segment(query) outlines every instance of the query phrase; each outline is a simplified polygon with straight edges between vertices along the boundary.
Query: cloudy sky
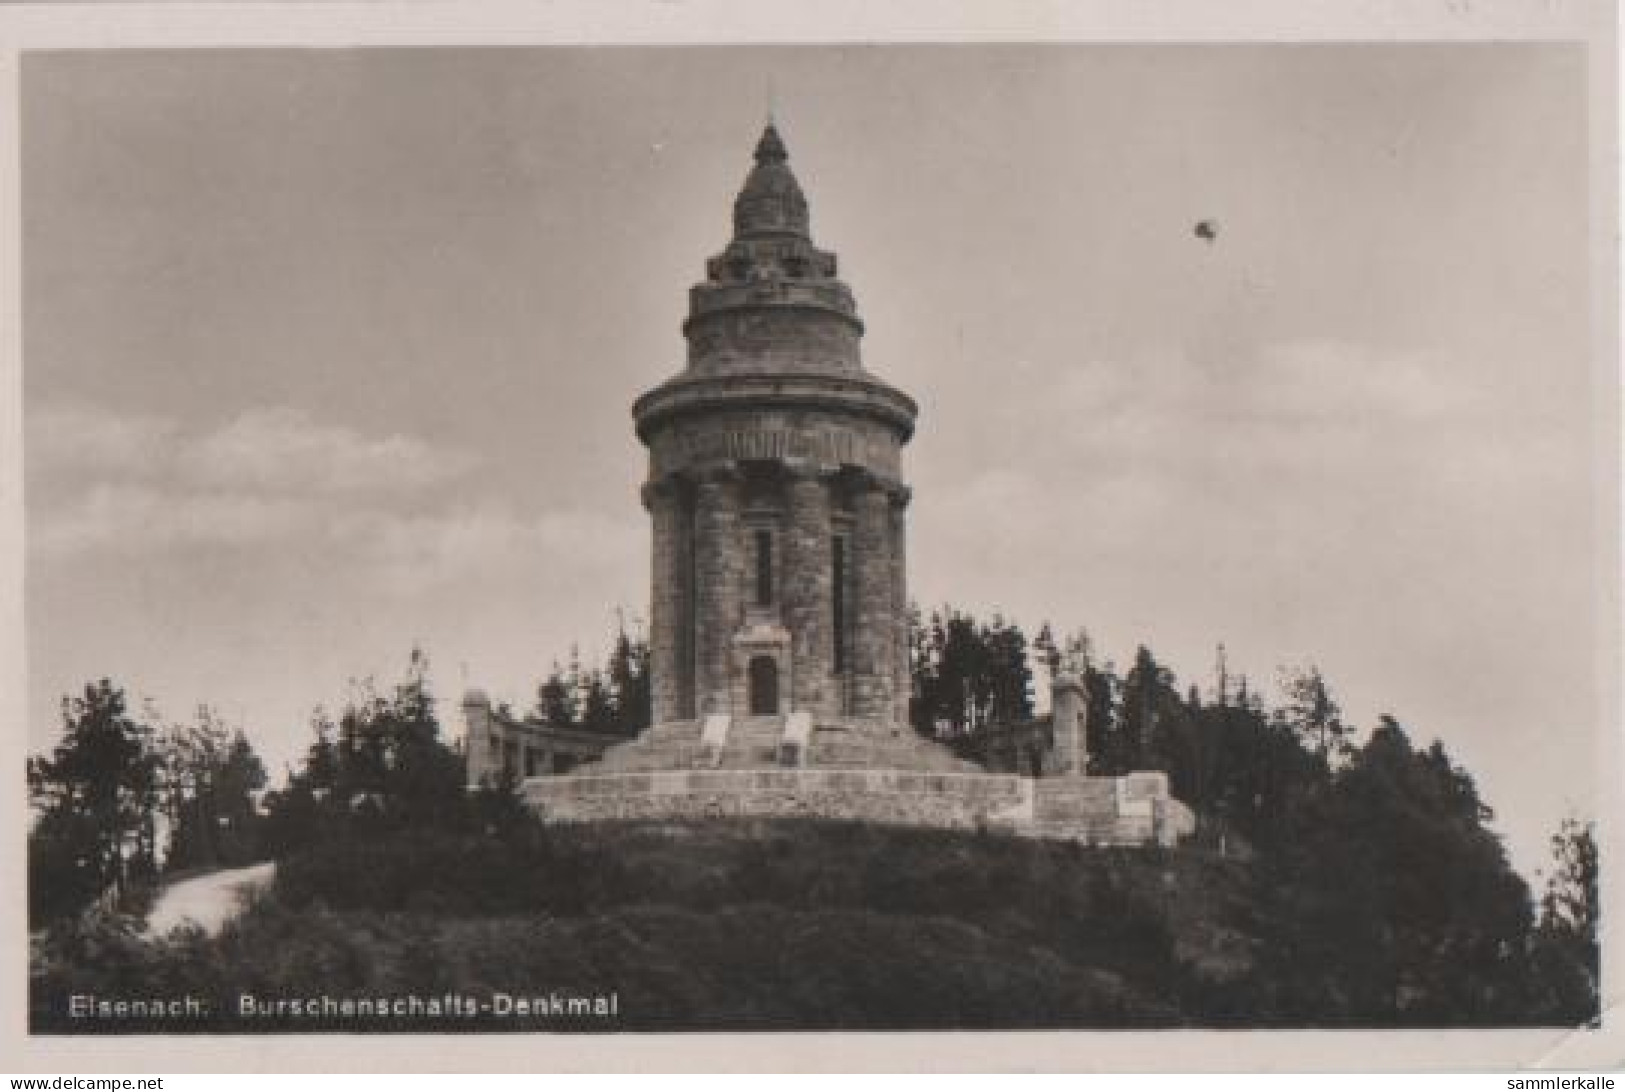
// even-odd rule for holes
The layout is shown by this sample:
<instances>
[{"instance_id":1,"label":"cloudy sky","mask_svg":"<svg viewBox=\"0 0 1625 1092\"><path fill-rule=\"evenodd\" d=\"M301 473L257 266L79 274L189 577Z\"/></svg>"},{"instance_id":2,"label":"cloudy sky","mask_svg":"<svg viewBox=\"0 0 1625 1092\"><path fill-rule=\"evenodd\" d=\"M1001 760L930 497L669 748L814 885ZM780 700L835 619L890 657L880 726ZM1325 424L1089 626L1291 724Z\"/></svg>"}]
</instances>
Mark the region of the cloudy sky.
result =
<instances>
[{"instance_id":1,"label":"cloudy sky","mask_svg":"<svg viewBox=\"0 0 1625 1092\"><path fill-rule=\"evenodd\" d=\"M447 715L465 680L524 705L552 659L605 646L618 610L645 611L648 543L629 402L681 366L684 293L728 235L728 213L771 98L812 206L816 240L839 253L868 325L866 364L919 399L909 573L917 597L1088 632L1121 665L1145 641L1187 682L1209 687L1215 644L1261 686L1284 664L1318 663L1359 725L1391 712L1423 743L1438 735L1475 774L1526 868L1563 814L1594 812L1598 535L1590 357L1584 55L1574 47L1405 45L367 50L32 54L23 63L23 190L30 747L50 745L63 693L108 675L173 719L206 702L246 728L276 769L303 750L313 707L342 704L349 678L398 679L414 642L428 650Z\"/></svg>"}]
</instances>

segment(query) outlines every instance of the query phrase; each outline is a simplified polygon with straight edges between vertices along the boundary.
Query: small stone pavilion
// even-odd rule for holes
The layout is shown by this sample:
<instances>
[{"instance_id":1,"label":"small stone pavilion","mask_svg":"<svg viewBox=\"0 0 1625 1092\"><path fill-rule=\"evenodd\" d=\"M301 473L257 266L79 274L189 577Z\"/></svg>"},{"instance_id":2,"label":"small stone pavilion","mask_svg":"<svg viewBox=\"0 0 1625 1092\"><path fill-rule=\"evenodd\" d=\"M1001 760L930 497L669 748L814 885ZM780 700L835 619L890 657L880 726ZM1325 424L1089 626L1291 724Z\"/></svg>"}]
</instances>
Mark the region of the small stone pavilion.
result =
<instances>
[{"instance_id":1,"label":"small stone pavilion","mask_svg":"<svg viewBox=\"0 0 1625 1092\"><path fill-rule=\"evenodd\" d=\"M635 401L632 412L650 461L642 498L652 523L651 668L654 725L640 737L601 750L546 725L500 717L479 691L464 697L470 785L514 773L526 801L550 820L734 816L818 816L1067 837L1098 843L1171 842L1191 828L1190 811L1169 796L1163 773L1087 777L1082 688L1073 677L1057 679L1039 776L989 772L910 728L906 577L906 516L910 497L901 455L916 426L914 400L864 368L860 348L864 327L834 254L814 245L806 200L778 131L768 124L733 210L733 237L689 293L686 368Z\"/></svg>"}]
</instances>

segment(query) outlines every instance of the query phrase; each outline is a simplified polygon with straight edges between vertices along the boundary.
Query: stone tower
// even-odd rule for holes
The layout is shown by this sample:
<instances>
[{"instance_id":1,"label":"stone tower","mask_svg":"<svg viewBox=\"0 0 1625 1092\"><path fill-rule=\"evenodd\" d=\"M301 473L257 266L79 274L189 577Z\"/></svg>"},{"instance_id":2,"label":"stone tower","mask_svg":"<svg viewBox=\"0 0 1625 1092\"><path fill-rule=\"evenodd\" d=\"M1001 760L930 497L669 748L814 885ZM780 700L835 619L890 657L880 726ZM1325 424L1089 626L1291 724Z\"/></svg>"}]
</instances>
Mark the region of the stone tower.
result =
<instances>
[{"instance_id":1,"label":"stone tower","mask_svg":"<svg viewBox=\"0 0 1625 1092\"><path fill-rule=\"evenodd\" d=\"M821 818L970 830L981 829L1119 845L1172 842L1195 827L1191 812L1169 796L1161 771L1106 778L1087 775L1085 693L1076 678L1057 678L1052 720L1004 726L1017 761L996 772L909 728L904 526L908 499L900 462L918 413L913 400L865 370L859 354L863 330L850 289L838 279L835 256L812 243L807 204L780 136L770 123L755 149L755 162L733 206L733 236L689 294L686 367L633 404L637 433L650 452L643 497L653 528L651 630L653 724L635 738L608 745L600 734L503 715L478 691L464 699L471 786L518 772L522 799L549 823L738 817Z\"/></svg>"},{"instance_id":2,"label":"stone tower","mask_svg":"<svg viewBox=\"0 0 1625 1092\"><path fill-rule=\"evenodd\" d=\"M916 403L862 368L862 327L851 290L837 278L836 256L813 245L806 198L789 166L786 146L770 122L755 149L754 164L733 206L733 240L706 264L706 279L691 289L686 323L687 363L683 371L637 399L633 409L638 435L650 452L643 502L652 519L651 663L654 723L806 713L813 722L906 723L909 692L905 592L905 514L910 492L902 482L901 451L914 430Z\"/></svg>"}]
</instances>

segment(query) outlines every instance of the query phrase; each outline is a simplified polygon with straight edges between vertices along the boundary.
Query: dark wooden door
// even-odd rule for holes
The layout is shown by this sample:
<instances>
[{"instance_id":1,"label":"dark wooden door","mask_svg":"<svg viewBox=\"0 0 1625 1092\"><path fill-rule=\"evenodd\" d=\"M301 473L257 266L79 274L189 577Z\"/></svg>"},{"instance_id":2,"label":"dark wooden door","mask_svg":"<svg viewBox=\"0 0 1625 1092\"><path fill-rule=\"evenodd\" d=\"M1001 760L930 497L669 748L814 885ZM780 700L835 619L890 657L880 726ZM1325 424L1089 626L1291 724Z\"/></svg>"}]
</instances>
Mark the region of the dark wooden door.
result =
<instances>
[{"instance_id":1,"label":"dark wooden door","mask_svg":"<svg viewBox=\"0 0 1625 1092\"><path fill-rule=\"evenodd\" d=\"M779 684L777 664L773 658L759 655L751 660L749 666L749 706L751 716L777 715L779 704Z\"/></svg>"}]
</instances>

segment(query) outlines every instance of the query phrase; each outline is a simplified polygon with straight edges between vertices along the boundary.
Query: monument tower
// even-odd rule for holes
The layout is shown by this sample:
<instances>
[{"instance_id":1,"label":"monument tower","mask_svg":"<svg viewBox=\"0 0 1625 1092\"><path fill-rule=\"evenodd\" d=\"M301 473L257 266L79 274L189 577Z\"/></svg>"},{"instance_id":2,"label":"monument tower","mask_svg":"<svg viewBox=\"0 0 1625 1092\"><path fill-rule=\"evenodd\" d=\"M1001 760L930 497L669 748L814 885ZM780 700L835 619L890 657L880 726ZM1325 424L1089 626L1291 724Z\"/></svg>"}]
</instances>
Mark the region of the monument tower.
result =
<instances>
[{"instance_id":1,"label":"monument tower","mask_svg":"<svg viewBox=\"0 0 1625 1092\"><path fill-rule=\"evenodd\" d=\"M806 201L778 131L768 124L733 208L733 236L689 292L685 367L633 403L637 434L649 451L642 500L652 522L651 724L634 738L621 740L536 718L514 719L477 690L464 697L470 787L518 778L521 797L549 822L740 817L826 818L1016 833L1112 844L1170 843L1194 828L1190 811L1169 796L1165 773L1089 776L1084 687L1073 676L1056 677L1051 716L987 732L986 764L910 727L905 532L909 491L902 478L902 451L914 432L916 404L864 368L859 348L864 328L833 254L813 244Z\"/></svg>"},{"instance_id":2,"label":"monument tower","mask_svg":"<svg viewBox=\"0 0 1625 1092\"><path fill-rule=\"evenodd\" d=\"M778 130L769 122L756 147L753 165L733 205L733 237L689 293L686 368L635 401L636 432L650 452L643 501L652 521L651 669L654 723L806 713L815 724L841 720L906 725L909 699L905 579L905 523L909 492L902 479L901 454L914 429L916 404L863 368L860 350L863 327L850 289L838 278L836 256L813 244L807 203Z\"/></svg>"}]
</instances>

